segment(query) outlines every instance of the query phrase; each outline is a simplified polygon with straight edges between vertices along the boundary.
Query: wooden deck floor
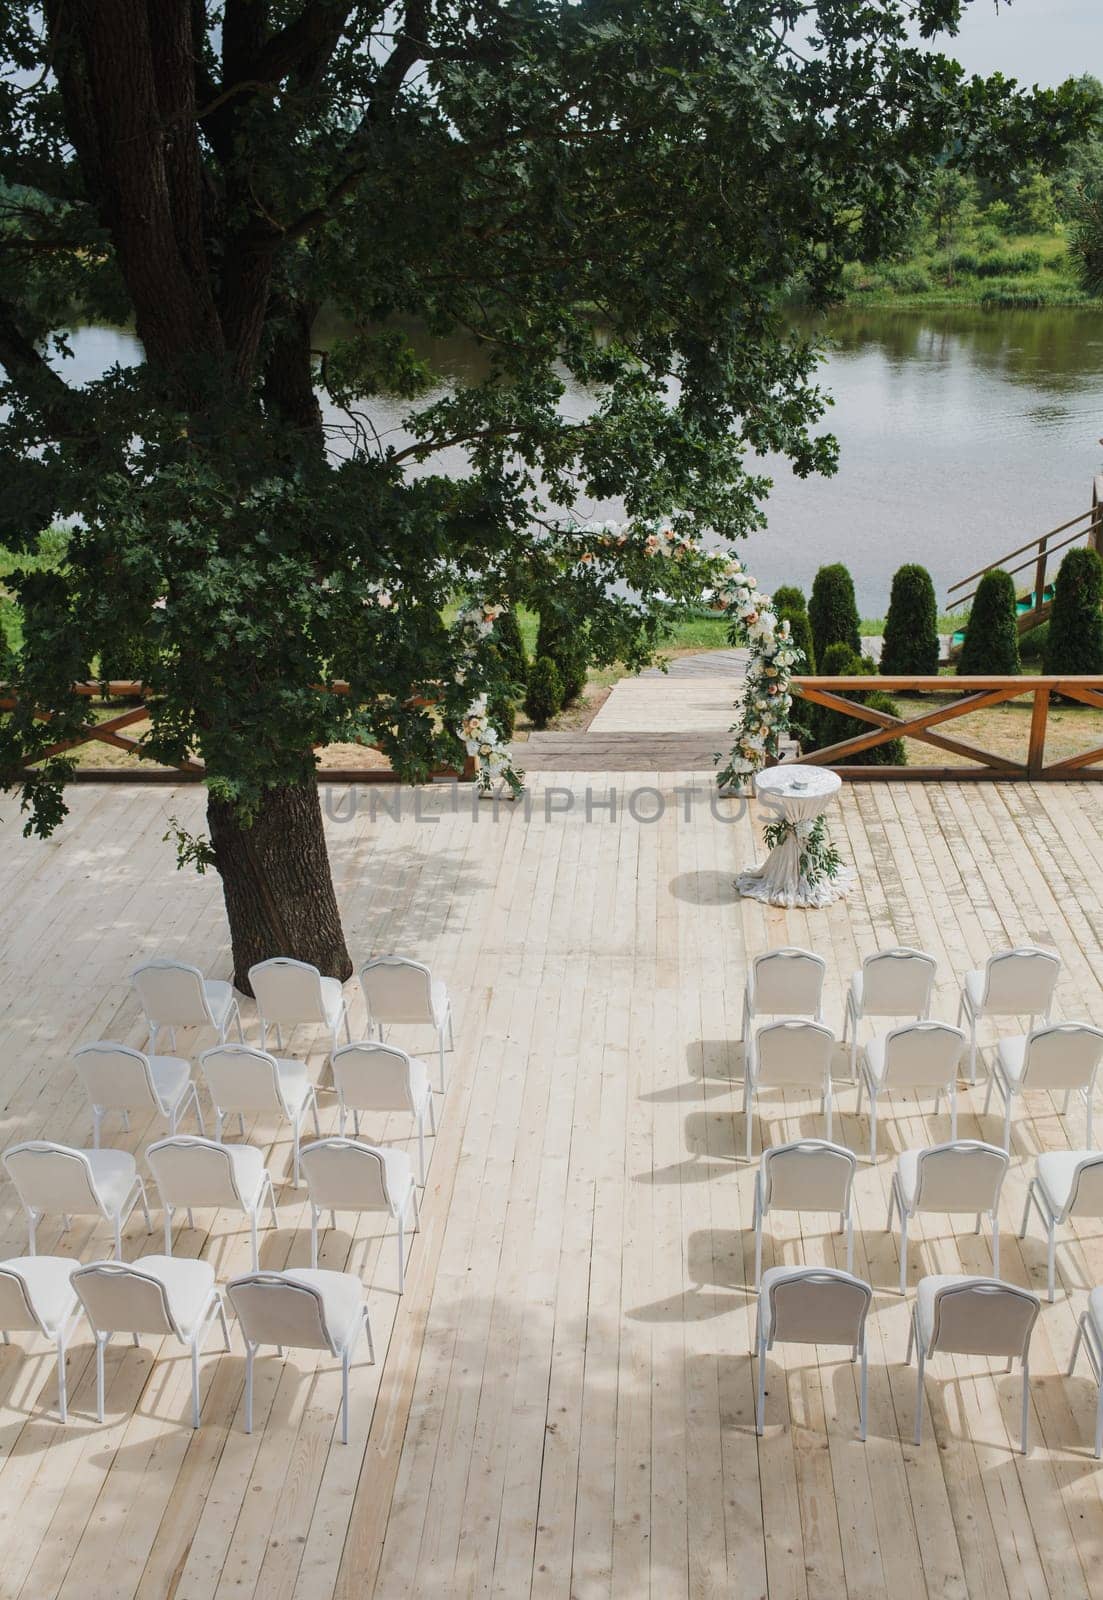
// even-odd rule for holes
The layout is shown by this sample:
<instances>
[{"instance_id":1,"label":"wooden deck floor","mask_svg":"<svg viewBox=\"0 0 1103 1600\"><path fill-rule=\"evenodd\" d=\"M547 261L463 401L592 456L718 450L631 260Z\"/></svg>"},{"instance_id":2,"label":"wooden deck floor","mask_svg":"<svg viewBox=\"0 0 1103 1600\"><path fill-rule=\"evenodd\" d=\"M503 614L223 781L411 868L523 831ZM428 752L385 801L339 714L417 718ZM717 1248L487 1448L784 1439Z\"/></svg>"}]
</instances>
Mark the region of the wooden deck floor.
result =
<instances>
[{"instance_id":1,"label":"wooden deck floor","mask_svg":"<svg viewBox=\"0 0 1103 1600\"><path fill-rule=\"evenodd\" d=\"M537 778L533 811L463 807L435 822L368 812L331 828L336 877L355 959L392 947L426 956L448 980L457 1003L457 1050L404 1299L394 1295L395 1242L372 1224L325 1234L323 1263L366 1272L380 1362L354 1368L351 1445L336 1442L339 1370L303 1352L259 1363L256 1433L242 1432L243 1350L204 1359L202 1429L188 1426L189 1361L176 1347L110 1348L106 1425L95 1425L91 1342L82 1331L70 1358L71 1424L57 1425L52 1355L20 1334L0 1355L0 1596L38 1600L384 1597L651 1597L1066 1596L1103 1594L1103 1472L1089 1454L1095 1395L1085 1376L1061 1377L1088 1286L1103 1281L1103 1226L1087 1223L1059 1251L1059 1297L1034 1334L1033 1455L1014 1454L1018 1382L973 1361L932 1361L922 1448L910 1446L915 1371L903 1367L909 1307L896 1295L897 1241L882 1230L894 1150L948 1136L947 1123L901 1103L883 1116L881 1160L859 1168L856 1269L873 1282L869 1443L857 1442L854 1369L808 1350L780 1350L770 1364L766 1437L753 1434L750 1172L741 1162L733 1082L745 959L782 940L810 944L829 959L829 1019L838 1024L843 979L878 943L919 943L941 961L937 1014L954 1017L957 973L999 944L1035 938L1061 950L1060 1015L1103 1020L1103 813L1092 787L846 785L835 831L861 882L849 902L806 916L733 899L732 872L756 852L749 818L709 811L707 779L640 774L666 801L660 823L583 809L582 787L631 789L630 776L574 778L575 809L562 813L569 775ZM68 1054L96 1035L141 1042L125 975L138 956L171 951L227 974L225 927L216 880L176 874L161 838L169 814L201 827L199 793L107 788L73 792L73 817L49 844L22 840L15 806L0 804L0 1097L3 1143L34 1134L88 1144L91 1128ZM1083 1123L1032 1097L1017 1125L1003 1207L1005 1275L1043 1287L1043 1242L1013 1238L1035 1152L1084 1142ZM988 1269L987 1243L930 1218L911 1245L909 1271ZM248 1265L247 1233L229 1216L201 1217L177 1249L207 1254L223 1277ZM842 1262L839 1239L809 1217L767 1236L767 1260ZM308 1261L303 1195L283 1187L279 1231L261 1234L264 1265ZM822 1131L813 1104L764 1101L767 1139ZM39 1246L89 1259L110 1249L106 1230L79 1223L64 1241L44 1223ZM20 1253L26 1238L8 1184L0 1190L1 1252ZM836 1136L863 1151L867 1128L843 1090ZM963 1099L962 1134L996 1133L975 1091ZM126 1231L127 1256L160 1246L136 1220ZM288 1173L284 1136L268 1152L278 1180ZM153 1128L108 1138L139 1151ZM365 1135L402 1136L400 1125L367 1124ZM673 794L696 783L697 803Z\"/></svg>"}]
</instances>

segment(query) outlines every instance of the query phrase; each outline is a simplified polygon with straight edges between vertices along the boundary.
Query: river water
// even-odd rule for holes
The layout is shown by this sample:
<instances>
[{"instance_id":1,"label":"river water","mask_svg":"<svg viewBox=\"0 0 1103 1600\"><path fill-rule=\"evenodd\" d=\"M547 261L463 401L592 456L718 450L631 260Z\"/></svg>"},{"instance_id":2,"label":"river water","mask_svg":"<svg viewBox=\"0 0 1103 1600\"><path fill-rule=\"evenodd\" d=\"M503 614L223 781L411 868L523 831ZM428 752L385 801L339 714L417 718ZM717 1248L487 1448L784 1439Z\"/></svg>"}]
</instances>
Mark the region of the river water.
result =
<instances>
[{"instance_id":1,"label":"river water","mask_svg":"<svg viewBox=\"0 0 1103 1600\"><path fill-rule=\"evenodd\" d=\"M826 328L832 342L821 380L835 401L823 426L840 440L840 466L834 478L797 479L781 461L766 461L774 482L767 506L769 526L746 541L745 555L764 588L792 581L807 589L820 563L844 560L854 573L860 607L867 617L883 613L894 568L904 561L920 561L930 569L941 602L954 580L1088 508L1092 477L1103 465L1103 310L955 311L847 310L833 315ZM114 363L136 360L137 342L124 330L89 327L76 331L67 376L81 382ZM446 386L478 376L485 365L482 352L466 339L426 342L414 336ZM375 398L363 408L381 437L400 444L405 404ZM564 414L582 416L593 406L593 396L572 386L563 398ZM420 470L463 470L460 452L447 452ZM616 517L617 502L594 501L581 508L588 516Z\"/></svg>"}]
</instances>

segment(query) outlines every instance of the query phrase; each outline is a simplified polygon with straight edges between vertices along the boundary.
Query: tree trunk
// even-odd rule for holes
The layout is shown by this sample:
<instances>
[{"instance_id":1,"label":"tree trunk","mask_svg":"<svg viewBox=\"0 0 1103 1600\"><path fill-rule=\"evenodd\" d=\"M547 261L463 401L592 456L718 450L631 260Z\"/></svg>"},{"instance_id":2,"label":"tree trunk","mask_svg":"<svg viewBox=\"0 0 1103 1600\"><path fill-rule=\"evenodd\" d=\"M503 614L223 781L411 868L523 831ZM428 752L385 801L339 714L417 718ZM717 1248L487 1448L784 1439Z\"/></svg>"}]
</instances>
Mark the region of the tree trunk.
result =
<instances>
[{"instance_id":1,"label":"tree trunk","mask_svg":"<svg viewBox=\"0 0 1103 1600\"><path fill-rule=\"evenodd\" d=\"M241 828L227 804L209 797L208 818L211 840L222 882L232 941L235 987L251 996L248 974L251 965L274 956L288 956L316 965L324 975L346 980L354 971L345 943L326 847L321 809L315 783L270 790L252 827Z\"/></svg>"}]
</instances>

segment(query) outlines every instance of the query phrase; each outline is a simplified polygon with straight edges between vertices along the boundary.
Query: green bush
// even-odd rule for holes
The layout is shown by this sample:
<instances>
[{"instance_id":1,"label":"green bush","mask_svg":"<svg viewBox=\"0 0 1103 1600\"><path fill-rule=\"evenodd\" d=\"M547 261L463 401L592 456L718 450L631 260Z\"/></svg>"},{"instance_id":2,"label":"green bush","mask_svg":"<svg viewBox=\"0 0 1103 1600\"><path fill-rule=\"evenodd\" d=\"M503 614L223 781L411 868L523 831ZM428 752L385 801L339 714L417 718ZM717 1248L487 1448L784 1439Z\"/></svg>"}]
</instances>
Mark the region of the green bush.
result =
<instances>
[{"instance_id":1,"label":"green bush","mask_svg":"<svg viewBox=\"0 0 1103 1600\"><path fill-rule=\"evenodd\" d=\"M1061 563L1054 588L1054 596L1044 657L1044 671L1048 675L1103 674L1103 563L1096 552L1087 546L1079 546L1068 551Z\"/></svg>"},{"instance_id":2,"label":"green bush","mask_svg":"<svg viewBox=\"0 0 1103 1600\"><path fill-rule=\"evenodd\" d=\"M1014 582L1004 569L993 569L981 578L966 626L964 642L957 666L958 675L1011 675L1020 671Z\"/></svg>"},{"instance_id":3,"label":"green bush","mask_svg":"<svg viewBox=\"0 0 1103 1600\"><path fill-rule=\"evenodd\" d=\"M847 645L856 657L860 652L859 620L852 577L844 564L837 563L820 567L814 580L808 611L812 630L815 659L822 664L830 646L839 643ZM821 664L820 671L827 670Z\"/></svg>"},{"instance_id":4,"label":"green bush","mask_svg":"<svg viewBox=\"0 0 1103 1600\"><path fill-rule=\"evenodd\" d=\"M1009 277L1028 275L1039 270L1042 264L1041 253L1033 248L1020 251L998 251L979 258L974 269L977 276L990 278Z\"/></svg>"},{"instance_id":5,"label":"green bush","mask_svg":"<svg viewBox=\"0 0 1103 1600\"><path fill-rule=\"evenodd\" d=\"M930 275L922 266L911 264L886 267L883 274L884 282L896 292L904 294L924 294L932 289L932 281Z\"/></svg>"},{"instance_id":6,"label":"green bush","mask_svg":"<svg viewBox=\"0 0 1103 1600\"><path fill-rule=\"evenodd\" d=\"M1019 636L1018 643L1021 662L1027 660L1041 662L1045 656L1050 626L1048 620L1028 630Z\"/></svg>"},{"instance_id":7,"label":"green bush","mask_svg":"<svg viewBox=\"0 0 1103 1600\"><path fill-rule=\"evenodd\" d=\"M520 688L527 683L529 665L518 619L515 612L511 610L505 612L499 617L495 626L493 639L495 648L509 681Z\"/></svg>"},{"instance_id":8,"label":"green bush","mask_svg":"<svg viewBox=\"0 0 1103 1600\"><path fill-rule=\"evenodd\" d=\"M541 612L535 651L536 658L546 657L555 663L561 686L561 705L566 705L578 698L585 686L588 661L585 630L564 616L549 609Z\"/></svg>"},{"instance_id":9,"label":"green bush","mask_svg":"<svg viewBox=\"0 0 1103 1600\"><path fill-rule=\"evenodd\" d=\"M779 621L788 621L793 642L803 655L804 660L795 664L793 671L799 674L810 675L815 673L815 660L810 621L805 610L786 607L777 612ZM791 736L799 741L803 748L811 748L815 742L814 705L794 695L790 711L789 728Z\"/></svg>"},{"instance_id":10,"label":"green bush","mask_svg":"<svg viewBox=\"0 0 1103 1600\"><path fill-rule=\"evenodd\" d=\"M813 728L816 747L824 747L856 737L873 730L874 725L830 708L810 705L809 709L813 714ZM821 662L819 676L871 676L877 673L873 662L856 654L844 644L837 643L828 647ZM893 739L871 748L843 758L844 765L906 765L907 757L904 741ZM843 691L845 696L889 715L898 716L899 710L894 700L882 691L872 690L867 692Z\"/></svg>"},{"instance_id":11,"label":"green bush","mask_svg":"<svg viewBox=\"0 0 1103 1600\"><path fill-rule=\"evenodd\" d=\"M535 728L544 729L564 704L562 681L555 661L547 656L537 656L530 669L523 709Z\"/></svg>"},{"instance_id":12,"label":"green bush","mask_svg":"<svg viewBox=\"0 0 1103 1600\"><path fill-rule=\"evenodd\" d=\"M487 710L492 724L498 731L501 738L508 741L514 736L516 715L516 705L508 695L494 695L489 698Z\"/></svg>"},{"instance_id":13,"label":"green bush","mask_svg":"<svg viewBox=\"0 0 1103 1600\"><path fill-rule=\"evenodd\" d=\"M886 676L937 675L940 649L937 622L937 605L934 587L928 571L920 565L906 564L897 570L893 579L888 613L885 625L881 658L881 671Z\"/></svg>"},{"instance_id":14,"label":"green bush","mask_svg":"<svg viewBox=\"0 0 1103 1600\"><path fill-rule=\"evenodd\" d=\"M780 585L771 596L774 612L779 615L784 611L792 611L807 612L807 606L803 592L800 588L792 585Z\"/></svg>"}]
</instances>

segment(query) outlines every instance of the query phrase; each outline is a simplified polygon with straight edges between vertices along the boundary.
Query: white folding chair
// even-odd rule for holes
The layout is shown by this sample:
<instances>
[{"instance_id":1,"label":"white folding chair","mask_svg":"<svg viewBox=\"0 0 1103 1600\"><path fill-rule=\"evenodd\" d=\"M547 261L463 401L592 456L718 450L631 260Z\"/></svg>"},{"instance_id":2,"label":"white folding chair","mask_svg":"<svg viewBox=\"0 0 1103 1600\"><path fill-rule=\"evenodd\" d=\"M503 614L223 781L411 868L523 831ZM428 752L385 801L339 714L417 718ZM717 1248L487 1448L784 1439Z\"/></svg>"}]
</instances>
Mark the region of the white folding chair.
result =
<instances>
[{"instance_id":1,"label":"white folding chair","mask_svg":"<svg viewBox=\"0 0 1103 1600\"><path fill-rule=\"evenodd\" d=\"M752 1152L752 1108L763 1088L802 1087L818 1091L826 1124L826 1137L830 1140L832 1129L832 1088L830 1067L836 1038L830 1029L819 1023L794 1019L789 1019L762 1026L750 1038L744 1076L743 1108L745 1123L745 1155L749 1162Z\"/></svg>"},{"instance_id":2,"label":"white folding chair","mask_svg":"<svg viewBox=\"0 0 1103 1600\"><path fill-rule=\"evenodd\" d=\"M149 1031L148 1050L155 1051L157 1034L162 1027L169 1028L170 1050L176 1051L175 1030L176 1026L211 1027L216 1031L220 1042L225 1042L231 1023L235 1024L240 1041L244 1038L237 1000L231 984L221 980L207 980L199 968L170 958L156 958L141 965L131 973L131 982L138 996Z\"/></svg>"},{"instance_id":3,"label":"white folding chair","mask_svg":"<svg viewBox=\"0 0 1103 1600\"><path fill-rule=\"evenodd\" d=\"M130 1333L134 1345L139 1347L142 1333L162 1337L172 1334L190 1350L192 1371L193 1429L200 1426L199 1355L215 1320L220 1321L227 1352L231 1347L221 1294L216 1287L214 1269L206 1260L150 1255L135 1263L97 1262L73 1270L72 1281L95 1335L97 1364L97 1421L104 1422L104 1360L106 1345L115 1333Z\"/></svg>"},{"instance_id":4,"label":"white folding chair","mask_svg":"<svg viewBox=\"0 0 1103 1600\"><path fill-rule=\"evenodd\" d=\"M932 1275L920 1279L913 1308L906 1361L910 1365L914 1346L918 1359L914 1444L921 1444L924 1372L926 1360L936 1353L980 1355L1006 1359L1009 1373L1016 1358L1022 1363L1021 1453L1028 1452L1029 1343L1041 1303L1035 1294L999 1280L961 1275Z\"/></svg>"},{"instance_id":5,"label":"white folding chair","mask_svg":"<svg viewBox=\"0 0 1103 1600\"><path fill-rule=\"evenodd\" d=\"M265 1051L247 1045L227 1044L201 1053L200 1062L214 1106L216 1119L215 1140L221 1143L226 1116L237 1113L241 1136L245 1134L244 1114L270 1113L286 1120L291 1125L293 1146L293 1182L299 1184L301 1130L308 1111L312 1113L315 1133L320 1134L315 1087L309 1078L305 1063L276 1057Z\"/></svg>"},{"instance_id":6,"label":"white folding chair","mask_svg":"<svg viewBox=\"0 0 1103 1600\"><path fill-rule=\"evenodd\" d=\"M454 1039L451 1001L443 981L434 979L428 966L421 962L395 955L385 955L371 959L361 968L359 976L368 1011L369 1027L375 1027L379 1040L384 1040L384 1025L426 1025L436 1030L439 1060L440 1090L445 1091L445 1030L448 1037L448 1049L454 1049Z\"/></svg>"},{"instance_id":7,"label":"white folding chair","mask_svg":"<svg viewBox=\"0 0 1103 1600\"><path fill-rule=\"evenodd\" d=\"M756 1338L758 1369L756 1426L759 1436L764 1432L765 1379L766 1354L777 1343L850 1346L853 1360L860 1360L859 1438L865 1441L867 1428L868 1358L866 1339L866 1321L873 1294L869 1285L849 1273L835 1269L800 1266L770 1268L763 1274L758 1299Z\"/></svg>"},{"instance_id":8,"label":"white folding chair","mask_svg":"<svg viewBox=\"0 0 1103 1600\"><path fill-rule=\"evenodd\" d=\"M195 1208L237 1210L249 1220L253 1271L258 1269L258 1214L267 1201L273 1228L279 1227L272 1177L265 1167L261 1151L249 1145L225 1145L202 1137L174 1136L147 1147L146 1160L156 1183L164 1212L164 1255L172 1256L172 1233L174 1213L185 1208L189 1227L194 1227L193 1212Z\"/></svg>"},{"instance_id":9,"label":"white folding chair","mask_svg":"<svg viewBox=\"0 0 1103 1600\"><path fill-rule=\"evenodd\" d=\"M797 947L782 947L754 957L748 968L745 985L741 1039L749 1044L754 1025L759 1017L805 1017L822 1022L822 994L827 965L823 957Z\"/></svg>"},{"instance_id":10,"label":"white folding chair","mask_svg":"<svg viewBox=\"0 0 1103 1600\"><path fill-rule=\"evenodd\" d=\"M372 1041L357 1041L340 1047L333 1053L332 1066L334 1084L338 1097L341 1135L345 1132L347 1115L351 1110L355 1136L360 1136L360 1116L362 1112L408 1112L414 1117L419 1149L420 1181L423 1187L426 1181L425 1126L427 1118L432 1132L436 1134L435 1113L428 1069L425 1062L395 1047Z\"/></svg>"},{"instance_id":11,"label":"white folding chair","mask_svg":"<svg viewBox=\"0 0 1103 1600\"><path fill-rule=\"evenodd\" d=\"M936 1021L918 1021L908 1023L870 1040L861 1050L855 1115L861 1115L863 1087L868 1094L870 1105L870 1161L876 1160L878 1105L883 1095L899 1092L934 1093L934 1114L938 1114L943 1092L948 1096L951 1116L951 1138L957 1138L957 1070L965 1045L965 1037L961 1029Z\"/></svg>"},{"instance_id":12,"label":"white folding chair","mask_svg":"<svg viewBox=\"0 0 1103 1600\"><path fill-rule=\"evenodd\" d=\"M367 1333L370 1362L375 1363L375 1353L367 1303L361 1279L351 1274L321 1269L298 1269L281 1272L256 1273L233 1279L226 1289L242 1329L246 1347L245 1432L253 1432L253 1385L255 1356L260 1345L275 1345L282 1359L284 1347L326 1350L342 1362L342 1443L349 1443L349 1371L352 1354L362 1329Z\"/></svg>"},{"instance_id":13,"label":"white folding chair","mask_svg":"<svg viewBox=\"0 0 1103 1600\"><path fill-rule=\"evenodd\" d=\"M74 1215L100 1216L113 1226L116 1258L122 1258L121 1230L136 1205L141 1205L148 1232L153 1232L145 1187L132 1154L116 1150L81 1150L46 1141L27 1141L8 1148L3 1154L3 1162L19 1195L28 1221L28 1254L35 1256L37 1226L44 1214L62 1214L66 1233Z\"/></svg>"},{"instance_id":14,"label":"white folding chair","mask_svg":"<svg viewBox=\"0 0 1103 1600\"><path fill-rule=\"evenodd\" d=\"M1029 1183L1019 1237L1025 1239L1031 1205L1035 1206L1047 1232L1047 1264L1048 1298L1051 1304L1055 1298L1056 1227L1075 1217L1103 1218L1103 1152L1073 1150L1044 1153L1037 1158L1034 1176Z\"/></svg>"},{"instance_id":15,"label":"white folding chair","mask_svg":"<svg viewBox=\"0 0 1103 1600\"><path fill-rule=\"evenodd\" d=\"M344 1025L346 1040L351 1038L346 1002L340 980L322 975L317 967L288 957L275 957L254 965L249 970L249 980L258 1008L262 1048L266 1049L268 1029L274 1026L278 1050L283 1050L283 1028L290 1030L301 1024L320 1024L330 1031L331 1051L337 1048L340 1026Z\"/></svg>"},{"instance_id":16,"label":"white folding chair","mask_svg":"<svg viewBox=\"0 0 1103 1600\"><path fill-rule=\"evenodd\" d=\"M1068 1114L1072 1093L1080 1094L1085 1102L1087 1144L1092 1145L1093 1099L1097 1071L1103 1055L1103 1030L1086 1023L1066 1022L1046 1025L1027 1034L1002 1038L999 1042L984 1101L984 1114L988 1113L994 1088L998 1090L1004 1102L1004 1147L1009 1150L1013 1098L1031 1090L1065 1094L1062 1114Z\"/></svg>"},{"instance_id":17,"label":"white folding chair","mask_svg":"<svg viewBox=\"0 0 1103 1600\"><path fill-rule=\"evenodd\" d=\"M47 1255L0 1260L0 1327L5 1345L10 1344L11 1332L39 1332L56 1347L59 1421L67 1421L66 1353L68 1343L81 1314L81 1307L70 1278L74 1263L70 1258Z\"/></svg>"},{"instance_id":18,"label":"white folding chair","mask_svg":"<svg viewBox=\"0 0 1103 1600\"><path fill-rule=\"evenodd\" d=\"M181 1116L190 1104L202 1135L204 1127L197 1089L188 1060L171 1056L150 1056L128 1046L111 1041L98 1041L80 1047L74 1054L75 1064L92 1107L94 1148L100 1148L103 1117L109 1112L121 1112L128 1130L130 1112L161 1116L168 1120L170 1134L175 1133Z\"/></svg>"},{"instance_id":19,"label":"white folding chair","mask_svg":"<svg viewBox=\"0 0 1103 1600\"><path fill-rule=\"evenodd\" d=\"M1090 1292L1087 1309L1081 1315L1067 1373L1069 1377L1073 1376L1081 1346L1085 1349L1097 1387L1097 1401L1095 1425L1094 1452L1097 1459L1103 1456L1103 1288L1097 1287Z\"/></svg>"},{"instance_id":20,"label":"white folding chair","mask_svg":"<svg viewBox=\"0 0 1103 1600\"><path fill-rule=\"evenodd\" d=\"M996 953L989 957L984 968L965 972L957 1022L967 1021L969 1029L969 1082L976 1083L977 1023L985 1017L1029 1016L1029 1032L1033 1031L1036 1017L1050 1020L1061 960L1056 953L1033 946L1021 946Z\"/></svg>"},{"instance_id":21,"label":"white folding chair","mask_svg":"<svg viewBox=\"0 0 1103 1600\"><path fill-rule=\"evenodd\" d=\"M853 1266L852 1184L857 1162L851 1150L825 1140L803 1139L763 1150L755 1180L754 1205L755 1248L755 1288L761 1284L763 1222L773 1211L796 1212L838 1213L841 1232L845 1230L847 1238L846 1270L851 1273Z\"/></svg>"},{"instance_id":22,"label":"white folding chair","mask_svg":"<svg viewBox=\"0 0 1103 1600\"><path fill-rule=\"evenodd\" d=\"M895 1017L916 1020L928 1019L937 965L935 958L925 952L907 947L891 947L865 957L861 971L852 974L847 994L841 1043L850 1043L850 1071L853 1078L857 1072L858 1038L859 1023L865 1018Z\"/></svg>"},{"instance_id":23,"label":"white folding chair","mask_svg":"<svg viewBox=\"0 0 1103 1600\"><path fill-rule=\"evenodd\" d=\"M403 1292L405 1268L405 1217L412 1207L414 1230L419 1228L419 1209L412 1165L406 1153L344 1138L329 1138L312 1142L302 1153L311 1207L311 1267L318 1266L318 1220L323 1209L331 1213L331 1226L336 1226L336 1211L379 1212L391 1217L397 1225L399 1294Z\"/></svg>"},{"instance_id":24,"label":"white folding chair","mask_svg":"<svg viewBox=\"0 0 1103 1600\"><path fill-rule=\"evenodd\" d=\"M956 1140L923 1149L900 1151L891 1187L885 1231L892 1228L894 1210L899 1213L901 1228L900 1251L900 1294L906 1294L908 1225L919 1213L976 1214L975 1232L980 1234L982 1217L987 1216L991 1227L993 1277L999 1277L999 1241L998 1210L1001 1188L1010 1160L1005 1150L976 1140Z\"/></svg>"}]
</instances>

